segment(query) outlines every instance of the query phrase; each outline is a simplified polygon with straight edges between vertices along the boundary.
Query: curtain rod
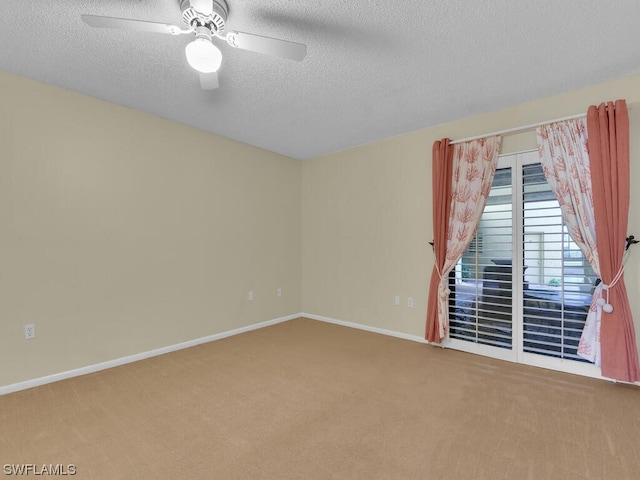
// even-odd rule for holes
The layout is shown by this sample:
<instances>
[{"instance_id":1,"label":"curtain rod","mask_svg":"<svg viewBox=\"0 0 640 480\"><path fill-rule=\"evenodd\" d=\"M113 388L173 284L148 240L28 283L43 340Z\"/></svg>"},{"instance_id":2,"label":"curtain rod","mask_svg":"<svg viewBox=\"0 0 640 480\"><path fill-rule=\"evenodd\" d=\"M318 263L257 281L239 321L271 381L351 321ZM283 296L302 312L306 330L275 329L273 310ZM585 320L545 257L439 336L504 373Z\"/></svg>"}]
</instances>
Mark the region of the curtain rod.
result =
<instances>
[{"instance_id":1,"label":"curtain rod","mask_svg":"<svg viewBox=\"0 0 640 480\"><path fill-rule=\"evenodd\" d=\"M535 129L536 127L557 122L586 117L586 113L583 113L570 116L549 120L527 125L493 132L457 140L449 142L449 145L457 144L479 139L497 135L504 135L518 133Z\"/></svg>"}]
</instances>

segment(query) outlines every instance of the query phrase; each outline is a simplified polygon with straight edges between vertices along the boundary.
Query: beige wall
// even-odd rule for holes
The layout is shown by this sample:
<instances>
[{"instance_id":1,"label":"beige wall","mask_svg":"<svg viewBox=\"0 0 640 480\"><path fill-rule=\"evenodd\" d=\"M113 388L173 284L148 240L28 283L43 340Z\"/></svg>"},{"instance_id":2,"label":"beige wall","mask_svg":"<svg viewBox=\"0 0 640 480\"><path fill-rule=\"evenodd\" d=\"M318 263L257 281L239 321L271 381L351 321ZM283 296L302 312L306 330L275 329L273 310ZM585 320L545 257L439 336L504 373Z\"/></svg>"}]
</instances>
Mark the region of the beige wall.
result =
<instances>
[{"instance_id":1,"label":"beige wall","mask_svg":"<svg viewBox=\"0 0 640 480\"><path fill-rule=\"evenodd\" d=\"M0 72L0 386L101 362L300 312L301 190L301 166L300 162L158 118ZM23 324L36 323L37 339L23 341ZM247 301L249 289L255 291L255 301ZM283 288L284 297L276 297L277 287Z\"/></svg>"},{"instance_id":2,"label":"beige wall","mask_svg":"<svg viewBox=\"0 0 640 480\"><path fill-rule=\"evenodd\" d=\"M139 353L302 311L413 335L423 336L428 281L433 263L431 248L431 144L445 135L455 139L583 112L589 104L625 97L631 106L632 149L632 185L640 184L640 102L639 75L388 139L306 162L300 162L78 94L0 73L0 386ZM640 247L635 246L627 263L626 274L637 329L640 333ZM504 138L503 154L536 147L532 132ZM640 190L632 188L629 232L640 238ZM37 340L23 341L23 324L36 323ZM394 295L401 295L402 305L393 306ZM414 297L415 308L407 308L408 296ZM255 301L247 301L248 290L255 291ZM285 290L282 299L275 296L278 286Z\"/></svg>"},{"instance_id":3,"label":"beige wall","mask_svg":"<svg viewBox=\"0 0 640 480\"><path fill-rule=\"evenodd\" d=\"M444 137L458 139L585 112L589 105L625 97L630 105L632 186L629 232L640 238L640 188L633 188L640 183L640 75L631 77L423 130L330 155L304 163L302 170L302 307L305 312L423 337L428 285L433 263L432 249L427 243L432 240L431 150L434 141ZM626 278L637 329L640 334L640 246L635 246L627 263ZM502 153L535 149L535 133L529 133L504 137ZM394 295L402 295L401 307L394 306ZM414 297L414 309L407 308L407 296Z\"/></svg>"}]
</instances>

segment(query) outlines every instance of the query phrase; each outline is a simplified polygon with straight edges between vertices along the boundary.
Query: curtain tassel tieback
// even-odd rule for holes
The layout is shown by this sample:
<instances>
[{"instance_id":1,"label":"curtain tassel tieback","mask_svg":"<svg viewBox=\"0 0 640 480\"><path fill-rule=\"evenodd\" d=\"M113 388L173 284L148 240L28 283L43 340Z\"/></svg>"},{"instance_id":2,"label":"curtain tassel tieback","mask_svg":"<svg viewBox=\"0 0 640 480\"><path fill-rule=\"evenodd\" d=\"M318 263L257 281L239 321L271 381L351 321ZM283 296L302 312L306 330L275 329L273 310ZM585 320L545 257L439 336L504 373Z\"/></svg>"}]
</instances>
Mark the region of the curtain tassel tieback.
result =
<instances>
[{"instance_id":1,"label":"curtain tassel tieback","mask_svg":"<svg viewBox=\"0 0 640 480\"><path fill-rule=\"evenodd\" d=\"M606 299L601 297L596 300L596 305L600 308L606 313L613 313L613 306L609 303L610 299L610 289L614 287L622 276L624 269L624 265L621 266L617 273L613 279L610 284L606 284L602 283L601 287L606 293Z\"/></svg>"},{"instance_id":2,"label":"curtain tassel tieback","mask_svg":"<svg viewBox=\"0 0 640 480\"><path fill-rule=\"evenodd\" d=\"M434 241L430 242L429 243L433 249L434 256L435 262L434 261L434 266L439 277L441 281L443 280L443 276L440 268L438 264L438 260L435 251ZM447 296L447 297L451 294L451 290L447 286L444 291Z\"/></svg>"},{"instance_id":3,"label":"curtain tassel tieback","mask_svg":"<svg viewBox=\"0 0 640 480\"><path fill-rule=\"evenodd\" d=\"M435 265L434 265L440 279L442 281L444 278L440 269L436 261ZM444 290L445 293L447 297L451 294L451 290L450 290L447 285Z\"/></svg>"}]
</instances>

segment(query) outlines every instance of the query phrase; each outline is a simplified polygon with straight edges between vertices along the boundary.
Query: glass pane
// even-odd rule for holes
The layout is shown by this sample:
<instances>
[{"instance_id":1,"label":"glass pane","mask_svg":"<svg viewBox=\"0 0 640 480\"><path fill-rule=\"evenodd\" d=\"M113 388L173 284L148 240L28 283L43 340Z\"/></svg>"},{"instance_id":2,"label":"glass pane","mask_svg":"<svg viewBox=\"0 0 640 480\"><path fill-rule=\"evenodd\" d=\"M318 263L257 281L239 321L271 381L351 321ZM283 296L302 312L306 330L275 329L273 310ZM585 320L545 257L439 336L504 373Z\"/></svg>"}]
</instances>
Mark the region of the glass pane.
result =
<instances>
[{"instance_id":1,"label":"glass pane","mask_svg":"<svg viewBox=\"0 0 640 480\"><path fill-rule=\"evenodd\" d=\"M523 321L524 351L573 360L581 360L576 354L578 344L590 305L595 281L595 275L578 246L573 242L563 221L559 205L545 178L540 163L523 166L523 256L524 260L523 285Z\"/></svg>"},{"instance_id":2,"label":"glass pane","mask_svg":"<svg viewBox=\"0 0 640 480\"><path fill-rule=\"evenodd\" d=\"M478 343L505 348L512 348L512 238L513 222L511 168L505 168L496 171L490 195L475 236L450 276L450 337Z\"/></svg>"}]
</instances>

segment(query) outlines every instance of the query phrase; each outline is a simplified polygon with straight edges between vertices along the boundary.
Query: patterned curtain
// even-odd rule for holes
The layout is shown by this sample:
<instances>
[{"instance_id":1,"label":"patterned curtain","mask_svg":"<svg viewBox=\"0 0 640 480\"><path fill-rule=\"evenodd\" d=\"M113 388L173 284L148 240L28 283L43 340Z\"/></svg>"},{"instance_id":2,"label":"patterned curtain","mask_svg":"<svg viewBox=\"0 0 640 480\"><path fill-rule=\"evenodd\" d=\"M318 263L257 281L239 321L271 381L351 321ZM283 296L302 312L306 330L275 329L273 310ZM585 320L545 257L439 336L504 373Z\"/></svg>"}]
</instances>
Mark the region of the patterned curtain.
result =
<instances>
[{"instance_id":1,"label":"patterned curtain","mask_svg":"<svg viewBox=\"0 0 640 480\"><path fill-rule=\"evenodd\" d=\"M586 119L575 119L537 127L536 131L539 155L546 178L560 205L564 221L568 227L573 240L579 247L597 276L600 277L600 269L596 239L593 199L587 137ZM593 293L593 299L582 334L578 349L578 355L600 366L601 359L600 336L600 326L602 309L597 300L603 297L603 288L601 283Z\"/></svg>"},{"instance_id":2,"label":"patterned curtain","mask_svg":"<svg viewBox=\"0 0 640 480\"><path fill-rule=\"evenodd\" d=\"M543 126L537 129L538 150L545 175L560 204L564 221L569 227L572 238L582 251L596 274L603 281L596 287L578 348L578 355L601 367L603 376L630 382L640 380L640 373L634 327L624 281L623 257L628 219L629 197L629 134L626 102L622 100L597 107L590 107L586 119L571 120Z\"/></svg>"},{"instance_id":3,"label":"patterned curtain","mask_svg":"<svg viewBox=\"0 0 640 480\"><path fill-rule=\"evenodd\" d=\"M452 189L448 228L446 234L446 252L444 262L441 269L438 273L439 279L437 295L438 317L438 334L441 339L447 337L449 332L448 305L448 299L450 292L448 285L448 276L471 242L483 212L492 184L496 168L500 145L500 136L481 139L454 145Z\"/></svg>"}]
</instances>

